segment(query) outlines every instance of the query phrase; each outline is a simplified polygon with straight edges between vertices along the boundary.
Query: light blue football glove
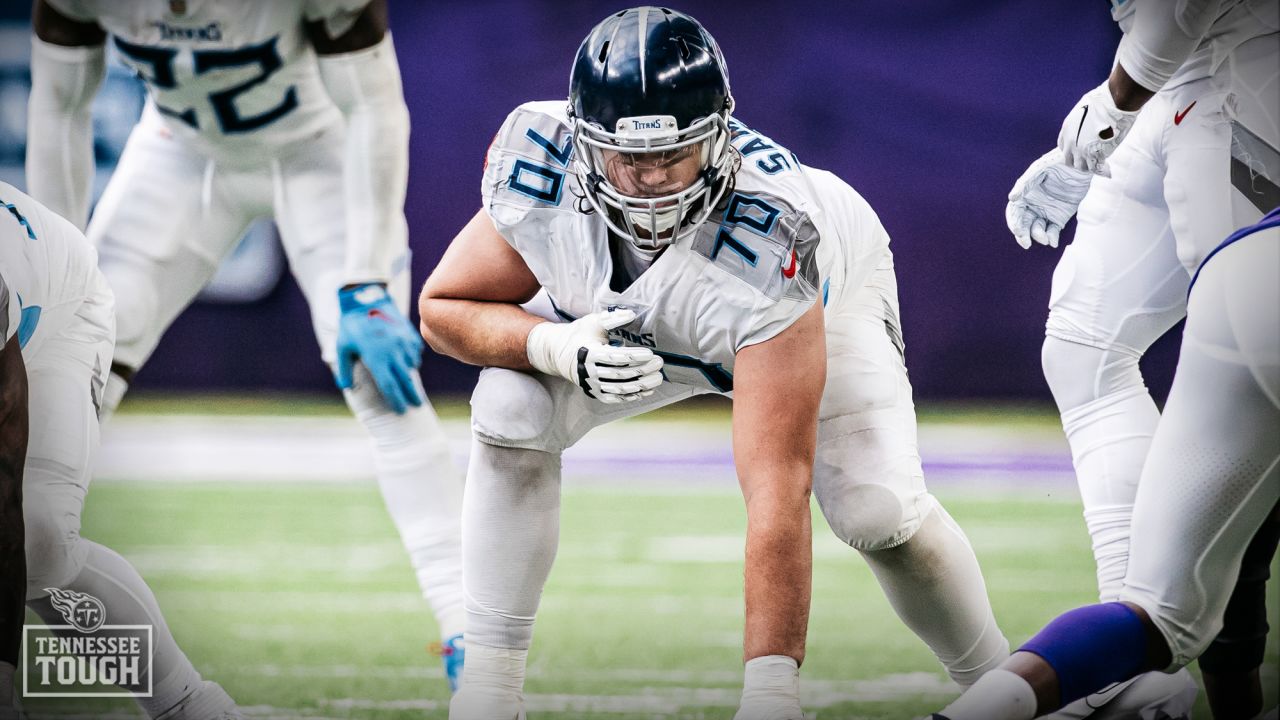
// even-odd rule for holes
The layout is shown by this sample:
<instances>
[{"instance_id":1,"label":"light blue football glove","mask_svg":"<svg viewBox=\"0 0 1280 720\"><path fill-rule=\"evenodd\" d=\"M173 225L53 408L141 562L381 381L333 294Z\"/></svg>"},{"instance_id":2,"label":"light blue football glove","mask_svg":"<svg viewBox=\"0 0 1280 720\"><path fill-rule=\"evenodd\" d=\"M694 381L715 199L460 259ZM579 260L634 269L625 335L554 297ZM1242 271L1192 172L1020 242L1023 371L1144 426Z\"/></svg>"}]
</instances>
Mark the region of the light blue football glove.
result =
<instances>
[{"instance_id":1,"label":"light blue football glove","mask_svg":"<svg viewBox=\"0 0 1280 720\"><path fill-rule=\"evenodd\" d=\"M337 344L338 356L336 383L342 389L352 389L354 364L358 359L369 372L386 403L398 414L403 414L409 405L421 406L424 401L413 379L421 362L424 341L393 303L385 288L380 284L370 283L339 289L340 318Z\"/></svg>"}]
</instances>

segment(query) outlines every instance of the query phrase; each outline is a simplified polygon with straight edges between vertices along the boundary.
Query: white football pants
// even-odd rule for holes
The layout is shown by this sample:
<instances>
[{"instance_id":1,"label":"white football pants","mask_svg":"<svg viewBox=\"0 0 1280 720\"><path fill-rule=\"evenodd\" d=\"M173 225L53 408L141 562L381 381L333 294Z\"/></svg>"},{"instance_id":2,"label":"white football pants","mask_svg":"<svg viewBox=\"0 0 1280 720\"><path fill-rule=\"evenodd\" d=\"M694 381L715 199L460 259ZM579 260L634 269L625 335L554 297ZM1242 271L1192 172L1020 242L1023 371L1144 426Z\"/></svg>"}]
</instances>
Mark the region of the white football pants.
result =
<instances>
[{"instance_id":1,"label":"white football pants","mask_svg":"<svg viewBox=\"0 0 1280 720\"><path fill-rule=\"evenodd\" d=\"M834 533L866 557L899 616L927 643L957 681L967 685L1008 656L1008 644L995 623L978 563L966 538L925 487L917 448L914 409L897 333L897 297L891 256L887 253L868 286L848 295L827 313L828 380L820 412L813 490ZM473 448L464 501L464 575L467 597L468 645L527 650L532 639L534 616L558 545L560 454L596 426L661 407L709 390L666 382L648 400L608 406L586 396L574 383L542 374L492 368L483 371L472 398Z\"/></svg>"},{"instance_id":2,"label":"white football pants","mask_svg":"<svg viewBox=\"0 0 1280 720\"><path fill-rule=\"evenodd\" d=\"M1171 668L1181 667L1197 657L1217 635L1248 543L1280 498L1280 248L1280 228L1245 237L1219 252L1203 269L1192 292L1176 376L1137 491L1129 566L1119 598L1143 606L1169 643L1173 657Z\"/></svg>"},{"instance_id":3,"label":"white football pants","mask_svg":"<svg viewBox=\"0 0 1280 720\"><path fill-rule=\"evenodd\" d=\"M1140 374L1138 361L1153 342L1183 318L1190 274L1210 250L1237 228L1254 222L1262 215L1255 183L1280 182L1280 165L1257 145L1242 149L1249 136L1280 149L1280 40L1274 34L1242 44L1216 75L1159 92L1142 111L1129 135L1110 159L1111 178L1095 177L1079 212L1075 240L1065 251L1054 274L1043 354L1044 372L1059 408L1071 448L1096 558L1100 599L1114 601L1126 571L1132 510L1138 479L1160 416Z\"/></svg>"},{"instance_id":4,"label":"white football pants","mask_svg":"<svg viewBox=\"0 0 1280 720\"><path fill-rule=\"evenodd\" d=\"M173 137L150 105L129 141L88 227L88 237L99 249L102 270L116 294L118 315L117 363L136 370L149 358L164 331L197 295L252 221L263 216L275 219L293 274L309 303L313 328L325 363L334 365L339 314L337 292L343 281L345 236L342 127L332 127L314 139L284 148L271 157L241 159L234 163L200 154ZM461 474L455 469L435 413L428 404L399 416L387 408L365 372L358 370L355 389L344 393L347 403L372 438L378 484L445 638L461 631L463 621L460 550ZM410 276L407 238L399 238L404 251L391 270L389 290L407 317ZM209 348L211 352L254 355L270 337L246 337L241 346ZM108 402L117 402L125 390L120 378L112 375Z\"/></svg>"}]
</instances>

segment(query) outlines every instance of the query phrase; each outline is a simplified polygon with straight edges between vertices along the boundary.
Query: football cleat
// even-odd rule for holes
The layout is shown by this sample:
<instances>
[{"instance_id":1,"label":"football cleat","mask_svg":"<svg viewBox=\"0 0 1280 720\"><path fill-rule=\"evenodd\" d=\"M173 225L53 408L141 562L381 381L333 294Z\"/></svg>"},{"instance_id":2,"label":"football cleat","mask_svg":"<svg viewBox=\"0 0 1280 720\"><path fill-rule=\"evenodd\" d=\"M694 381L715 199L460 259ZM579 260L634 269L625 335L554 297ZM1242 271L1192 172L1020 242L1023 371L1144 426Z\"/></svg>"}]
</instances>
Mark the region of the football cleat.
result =
<instances>
[{"instance_id":1,"label":"football cleat","mask_svg":"<svg viewBox=\"0 0 1280 720\"><path fill-rule=\"evenodd\" d=\"M465 660L465 642L462 634L457 634L439 643L432 643L430 651L441 658L444 667L444 671L451 693L457 693L462 679Z\"/></svg>"},{"instance_id":2,"label":"football cleat","mask_svg":"<svg viewBox=\"0 0 1280 720\"><path fill-rule=\"evenodd\" d=\"M1118 683L1074 702L1045 717L1049 720L1117 720L1123 718L1138 718L1142 720L1189 720L1198 690L1188 671L1182 669L1175 673L1149 672L1124 683Z\"/></svg>"},{"instance_id":3,"label":"football cleat","mask_svg":"<svg viewBox=\"0 0 1280 720\"><path fill-rule=\"evenodd\" d=\"M211 681L203 681L202 684L174 707L158 716L155 720L246 720L234 701L219 684Z\"/></svg>"}]
</instances>

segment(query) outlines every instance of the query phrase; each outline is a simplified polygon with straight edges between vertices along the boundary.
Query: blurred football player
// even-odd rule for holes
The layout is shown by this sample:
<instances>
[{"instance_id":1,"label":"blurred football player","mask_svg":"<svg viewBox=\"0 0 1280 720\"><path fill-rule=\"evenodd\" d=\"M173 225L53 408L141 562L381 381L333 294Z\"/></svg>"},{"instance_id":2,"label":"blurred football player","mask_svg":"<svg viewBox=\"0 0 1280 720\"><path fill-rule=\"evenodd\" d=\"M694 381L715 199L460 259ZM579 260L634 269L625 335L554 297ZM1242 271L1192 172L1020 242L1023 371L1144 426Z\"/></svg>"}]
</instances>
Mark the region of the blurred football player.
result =
<instances>
[{"instance_id":1,"label":"blurred football player","mask_svg":"<svg viewBox=\"0 0 1280 720\"><path fill-rule=\"evenodd\" d=\"M32 194L83 226L88 209L92 162L90 103L103 73L106 36L148 87L149 99L88 227L87 237L99 248L101 267L118 298L118 347L103 401L105 415L114 411L134 374L152 353L165 329L200 291L255 217L274 218L294 275L308 300L322 358L333 368L349 407L372 437L379 486L441 629L447 674L454 685L462 653L460 637L463 622L459 537L462 476L453 467L437 417L426 403L418 372L422 341L406 318L410 266L404 210L409 124L392 38L386 30L386 0L288 0L281 2L186 0L36 0L27 171ZM254 352L262 337L217 352Z\"/></svg>"},{"instance_id":2,"label":"blurred football player","mask_svg":"<svg viewBox=\"0 0 1280 720\"><path fill-rule=\"evenodd\" d=\"M508 720L523 716L523 684L536 611L557 547L562 452L594 427L707 392L732 396L735 465L747 508L744 653L745 679L738 720L802 718L797 669L804 659L811 584L810 493L816 495L832 531L866 558L900 618L925 641L955 680L965 686L1006 657L1008 643L995 623L977 560L965 535L924 486L898 316L895 276L888 235L866 201L836 176L801 164L791 152L737 121L723 55L709 33L691 17L666 8L640 7L610 15L582 43L571 72L569 101L528 102L511 112L489 149L482 187L483 207L454 240L420 296L424 335L435 350L484 367L472 398L473 443L464 501L464 577L467 596L468 678L450 708L454 720ZM556 318L549 322L521 308L543 290Z\"/></svg>"},{"instance_id":3,"label":"blurred football player","mask_svg":"<svg viewBox=\"0 0 1280 720\"><path fill-rule=\"evenodd\" d=\"M1160 414L1142 379L1138 361L1150 345L1183 317L1190 274L1221 239L1280 203L1280 4L1273 0L1202 0L1178 5L1157 0L1113 1L1113 15L1125 33L1109 80L1083 96L1062 124L1058 148L1036 161L1016 183L1006 212L1010 228L1023 248L1035 242L1056 247L1060 230L1080 207L1075 241L1065 251L1054 275L1043 353L1044 373L1057 403L1072 452L1095 555L1100 599L1115 601L1127 568L1134 497ZM1264 587L1280 524L1266 523L1248 557L1222 639L1201 660L1212 707L1223 717L1250 717L1261 703L1256 669L1262 663L1265 631ZM1113 701L1114 707L1152 708L1178 718L1188 713L1196 691L1188 674L1146 676Z\"/></svg>"},{"instance_id":4,"label":"blurred football player","mask_svg":"<svg viewBox=\"0 0 1280 720\"><path fill-rule=\"evenodd\" d=\"M114 345L113 295L97 265L95 252L76 227L6 183L0 183L0 320L4 342L0 391L6 404L3 471L21 473L25 526L26 568L25 601L51 625L65 626L65 620L48 599L48 588L74 590L99 599L115 624L153 627L154 656L148 668L154 693L136 700L149 717L179 720L221 720L242 717L231 698L216 683L204 681L177 645L162 616L154 595L134 568L116 552L79 536L80 520L99 433L98 414ZM27 443L25 456L14 458L9 451L21 436Z\"/></svg>"},{"instance_id":5,"label":"blurred football player","mask_svg":"<svg viewBox=\"0 0 1280 720\"><path fill-rule=\"evenodd\" d=\"M1248 543L1280 500L1280 309L1280 211L1278 207L1256 224L1236 232L1208 255L1193 279L1180 358L1171 392L1144 467L1135 503L1129 564L1117 601L1076 609L1057 618L996 670L989 673L937 717L952 720L1006 720L1031 718L1095 691L1150 670L1175 671L1200 656L1218 632Z\"/></svg>"}]
</instances>

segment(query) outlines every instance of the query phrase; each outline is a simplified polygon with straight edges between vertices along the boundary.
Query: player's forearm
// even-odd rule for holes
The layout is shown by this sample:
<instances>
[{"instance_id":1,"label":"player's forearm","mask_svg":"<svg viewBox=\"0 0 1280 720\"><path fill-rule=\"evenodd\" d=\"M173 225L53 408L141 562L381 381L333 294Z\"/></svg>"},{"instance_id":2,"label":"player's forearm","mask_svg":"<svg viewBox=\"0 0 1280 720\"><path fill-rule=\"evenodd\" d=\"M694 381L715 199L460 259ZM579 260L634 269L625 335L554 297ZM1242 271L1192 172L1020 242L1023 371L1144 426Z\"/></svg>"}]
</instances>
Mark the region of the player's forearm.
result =
<instances>
[{"instance_id":1,"label":"player's forearm","mask_svg":"<svg viewBox=\"0 0 1280 720\"><path fill-rule=\"evenodd\" d=\"M801 466L786 472L793 477L783 481L775 481L747 495L748 530L746 542L744 660L771 655L786 655L801 663L804 658L811 589L812 561L808 471Z\"/></svg>"},{"instance_id":2,"label":"player's forearm","mask_svg":"<svg viewBox=\"0 0 1280 720\"><path fill-rule=\"evenodd\" d=\"M349 53L321 56L319 63L323 80L331 98L343 113L347 123L344 156L344 197L347 227L347 242L344 276L346 283L385 282L390 279L393 264L406 250L407 228L403 212L406 194L408 171L409 114L404 99L394 48L389 33L376 45Z\"/></svg>"},{"instance_id":3,"label":"player's forearm","mask_svg":"<svg viewBox=\"0 0 1280 720\"><path fill-rule=\"evenodd\" d=\"M28 129L26 173L29 194L83 230L86 224L91 196L94 163L91 104L105 71L103 46L68 47L51 44L32 36L32 89L28 105Z\"/></svg>"},{"instance_id":4,"label":"player's forearm","mask_svg":"<svg viewBox=\"0 0 1280 720\"><path fill-rule=\"evenodd\" d=\"M1125 86L1124 79L1128 79L1150 97L1150 93L1158 91L1169 81L1200 43L1218 14L1220 0L1188 0L1184 3L1158 2L1143 2L1137 6L1132 27L1122 40L1117 53L1117 68L1125 77L1119 79L1113 70L1111 84L1112 93L1119 109L1129 111L1140 108L1145 101L1140 92Z\"/></svg>"},{"instance_id":5,"label":"player's forearm","mask_svg":"<svg viewBox=\"0 0 1280 720\"><path fill-rule=\"evenodd\" d=\"M526 347L529 331L544 320L525 311L515 304L429 297L424 294L419 303L421 322L420 328L424 338L434 351L465 363L487 367L500 367L518 370L531 370Z\"/></svg>"}]
</instances>

